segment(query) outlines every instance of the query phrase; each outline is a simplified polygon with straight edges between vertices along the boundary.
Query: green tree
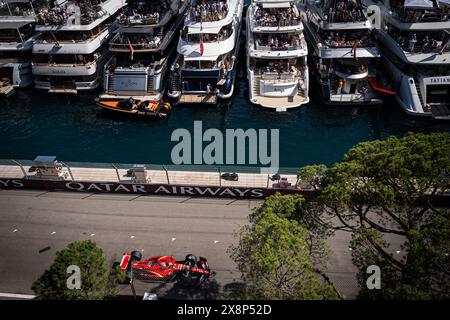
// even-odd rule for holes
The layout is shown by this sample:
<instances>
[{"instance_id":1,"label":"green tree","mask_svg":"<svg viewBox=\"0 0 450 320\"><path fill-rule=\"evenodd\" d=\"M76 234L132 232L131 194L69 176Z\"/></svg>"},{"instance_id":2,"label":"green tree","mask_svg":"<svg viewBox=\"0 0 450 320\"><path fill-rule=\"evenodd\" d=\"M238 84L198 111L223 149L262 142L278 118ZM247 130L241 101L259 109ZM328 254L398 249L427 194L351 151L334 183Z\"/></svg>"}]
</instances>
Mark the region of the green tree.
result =
<instances>
[{"instance_id":1,"label":"green tree","mask_svg":"<svg viewBox=\"0 0 450 320\"><path fill-rule=\"evenodd\" d=\"M327 257L324 248L312 254L309 246L308 231L296 221L281 217L269 209L260 209L257 215L252 215L252 224L243 226L238 233L239 241L237 245L233 245L229 248L230 256L236 263L241 273L244 287L239 294L239 298L250 299L334 299L339 297L334 289L321 274L320 269L316 265L317 261L324 265Z\"/></svg>"},{"instance_id":2,"label":"green tree","mask_svg":"<svg viewBox=\"0 0 450 320\"><path fill-rule=\"evenodd\" d=\"M306 237L309 253L320 271L325 267L321 265L324 259L322 258L328 256L328 251L325 240L333 234L332 223L326 222L322 211L318 209L316 205L311 205L311 201L306 201L302 195L297 194L283 195L277 193L265 199L259 207L256 207L249 217L250 223L258 223L259 219L267 213L273 213L280 217L297 221L299 225L303 227L308 231Z\"/></svg>"},{"instance_id":3,"label":"green tree","mask_svg":"<svg viewBox=\"0 0 450 320\"><path fill-rule=\"evenodd\" d=\"M64 299L94 300L117 294L117 281L121 276L119 271L113 269L113 272L107 267L106 258L101 248L98 247L94 241L88 240L71 242L65 249L58 251L52 265L32 284L32 289L39 299L57 300ZM81 284L80 289L69 289L67 285L67 281L71 274L67 272L67 268L72 265L80 267L81 279Z\"/></svg>"},{"instance_id":4,"label":"green tree","mask_svg":"<svg viewBox=\"0 0 450 320\"><path fill-rule=\"evenodd\" d=\"M400 139L391 137L386 140L361 143L351 149L341 161L328 170L321 180L320 196L312 200L320 211L324 211L339 222L334 228L353 232L352 251L354 263L359 269L358 277L361 288L361 298L450 298L449 258L449 207L439 207L433 199L437 195L450 190L450 135L446 133L422 134L408 134ZM365 290L366 267L372 264L380 266L382 274L382 290ZM394 249L389 246L392 238L400 239L403 243L402 247ZM402 254L393 254L399 248Z\"/></svg>"}]
</instances>

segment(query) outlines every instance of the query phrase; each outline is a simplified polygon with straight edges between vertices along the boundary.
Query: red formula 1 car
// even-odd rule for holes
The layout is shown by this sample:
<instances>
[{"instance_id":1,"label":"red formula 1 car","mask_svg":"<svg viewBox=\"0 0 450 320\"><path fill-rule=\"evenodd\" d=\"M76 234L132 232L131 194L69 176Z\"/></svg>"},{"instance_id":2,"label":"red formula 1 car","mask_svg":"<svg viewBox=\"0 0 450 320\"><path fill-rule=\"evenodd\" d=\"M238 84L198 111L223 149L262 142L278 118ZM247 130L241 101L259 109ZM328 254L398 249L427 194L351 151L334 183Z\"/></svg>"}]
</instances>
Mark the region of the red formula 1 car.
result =
<instances>
[{"instance_id":1,"label":"red formula 1 car","mask_svg":"<svg viewBox=\"0 0 450 320\"><path fill-rule=\"evenodd\" d=\"M193 254L188 254L184 261L176 261L172 256L155 256L142 261L142 254L138 251L133 251L130 253L125 253L120 264L121 270L125 271L128 279L132 278L146 282L158 282L181 281L182 284L189 286L201 286L205 284L211 273L207 260L203 257L196 258Z\"/></svg>"}]
</instances>

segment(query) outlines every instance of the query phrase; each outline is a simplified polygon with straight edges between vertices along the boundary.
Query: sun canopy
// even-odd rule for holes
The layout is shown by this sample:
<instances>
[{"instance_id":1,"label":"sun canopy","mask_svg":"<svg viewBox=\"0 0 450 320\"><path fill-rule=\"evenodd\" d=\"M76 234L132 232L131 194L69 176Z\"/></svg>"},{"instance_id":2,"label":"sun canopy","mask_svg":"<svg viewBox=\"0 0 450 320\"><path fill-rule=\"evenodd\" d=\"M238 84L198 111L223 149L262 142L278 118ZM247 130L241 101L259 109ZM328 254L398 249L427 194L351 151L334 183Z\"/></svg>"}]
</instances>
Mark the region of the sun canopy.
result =
<instances>
[{"instance_id":1,"label":"sun canopy","mask_svg":"<svg viewBox=\"0 0 450 320\"><path fill-rule=\"evenodd\" d=\"M411 8L422 9L433 8L433 2L429 0L405 0L404 5L405 8Z\"/></svg>"}]
</instances>

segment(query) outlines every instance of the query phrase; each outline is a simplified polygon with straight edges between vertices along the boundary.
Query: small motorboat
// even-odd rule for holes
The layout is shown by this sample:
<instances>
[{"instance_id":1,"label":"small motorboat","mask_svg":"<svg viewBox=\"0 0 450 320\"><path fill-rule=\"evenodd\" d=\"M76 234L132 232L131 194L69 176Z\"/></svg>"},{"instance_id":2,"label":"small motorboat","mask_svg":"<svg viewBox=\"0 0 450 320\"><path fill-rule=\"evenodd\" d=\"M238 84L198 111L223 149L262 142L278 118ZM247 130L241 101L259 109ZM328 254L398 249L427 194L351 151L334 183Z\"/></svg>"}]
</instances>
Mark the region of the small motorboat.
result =
<instances>
[{"instance_id":1,"label":"small motorboat","mask_svg":"<svg viewBox=\"0 0 450 320\"><path fill-rule=\"evenodd\" d=\"M138 116L149 117L167 117L171 108L170 102L164 102L161 100L157 101L153 101L134 99L130 97L129 99L121 100L96 99L96 104L104 110L126 114Z\"/></svg>"}]
</instances>

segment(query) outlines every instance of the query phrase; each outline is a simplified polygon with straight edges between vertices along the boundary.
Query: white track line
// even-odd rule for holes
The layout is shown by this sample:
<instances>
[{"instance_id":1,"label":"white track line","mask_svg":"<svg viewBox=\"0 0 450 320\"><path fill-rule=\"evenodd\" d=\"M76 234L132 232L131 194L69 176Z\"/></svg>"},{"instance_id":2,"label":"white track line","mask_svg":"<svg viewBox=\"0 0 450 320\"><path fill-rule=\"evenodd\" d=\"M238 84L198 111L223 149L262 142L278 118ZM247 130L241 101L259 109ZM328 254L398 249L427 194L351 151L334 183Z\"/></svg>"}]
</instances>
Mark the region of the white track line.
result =
<instances>
[{"instance_id":1,"label":"white track line","mask_svg":"<svg viewBox=\"0 0 450 320\"><path fill-rule=\"evenodd\" d=\"M8 298L25 299L33 299L37 296L31 295L22 294L6 293L0 293L0 299L1 297Z\"/></svg>"}]
</instances>

